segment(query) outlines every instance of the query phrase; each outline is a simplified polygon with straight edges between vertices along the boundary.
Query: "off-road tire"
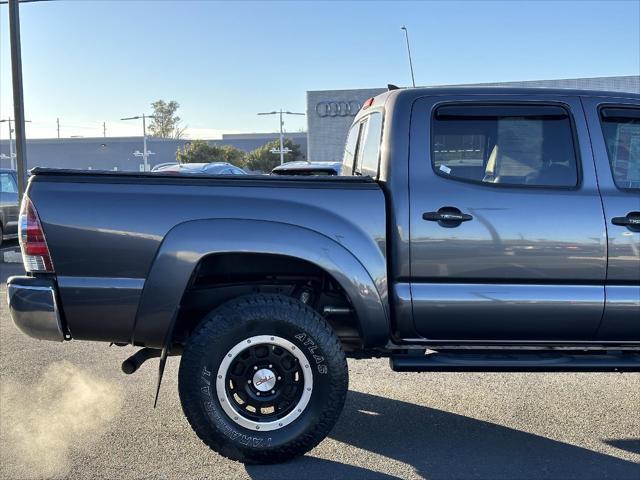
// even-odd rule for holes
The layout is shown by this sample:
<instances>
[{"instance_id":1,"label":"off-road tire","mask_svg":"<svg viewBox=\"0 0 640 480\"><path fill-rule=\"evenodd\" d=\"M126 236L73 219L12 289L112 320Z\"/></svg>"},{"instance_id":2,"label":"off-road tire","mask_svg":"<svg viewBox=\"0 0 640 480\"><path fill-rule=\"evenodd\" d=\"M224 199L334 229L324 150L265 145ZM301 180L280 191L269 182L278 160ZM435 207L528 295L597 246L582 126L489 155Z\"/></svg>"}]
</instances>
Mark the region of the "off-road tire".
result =
<instances>
[{"instance_id":1,"label":"off-road tire","mask_svg":"<svg viewBox=\"0 0 640 480\"><path fill-rule=\"evenodd\" d=\"M308 452L324 439L336 422L343 407L348 387L348 370L345 356L338 338L323 317L302 302L282 295L248 295L231 300L214 310L196 327L185 347L179 368L179 392L183 410L190 424L200 439L212 449L227 458L250 464L279 463ZM227 352L245 339L262 335L276 335L296 346L308 358L313 377L313 389L308 403L300 415L288 425L272 431L250 430L233 421L223 409L215 387L216 374Z\"/></svg>"}]
</instances>

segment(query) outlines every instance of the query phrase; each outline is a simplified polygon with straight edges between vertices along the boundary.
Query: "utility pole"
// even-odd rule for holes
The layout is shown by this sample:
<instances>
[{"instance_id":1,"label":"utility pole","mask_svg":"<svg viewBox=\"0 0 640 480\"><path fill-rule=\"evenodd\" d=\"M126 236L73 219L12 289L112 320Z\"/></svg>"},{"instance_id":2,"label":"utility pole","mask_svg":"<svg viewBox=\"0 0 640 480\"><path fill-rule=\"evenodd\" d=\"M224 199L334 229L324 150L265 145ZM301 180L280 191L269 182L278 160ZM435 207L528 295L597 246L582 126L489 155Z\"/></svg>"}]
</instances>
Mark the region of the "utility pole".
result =
<instances>
[{"instance_id":1,"label":"utility pole","mask_svg":"<svg viewBox=\"0 0 640 480\"><path fill-rule=\"evenodd\" d=\"M8 0L9 22L10 48L11 59L14 113L16 132L16 165L18 189L18 198L21 199L25 191L26 165L26 142L23 89L20 36L19 4L19 0Z\"/></svg>"},{"instance_id":2,"label":"utility pole","mask_svg":"<svg viewBox=\"0 0 640 480\"><path fill-rule=\"evenodd\" d=\"M156 119L156 117L152 115L148 115L142 114L141 116L137 116L131 117L121 118L121 120L135 120L142 119L143 133L143 152L141 153L137 151L133 153L136 156L142 156L144 165L144 172L149 171L148 158L149 155L153 155L154 153L147 150L146 120L148 118ZM106 137L106 127L104 127L105 135Z\"/></svg>"},{"instance_id":3,"label":"utility pole","mask_svg":"<svg viewBox=\"0 0 640 480\"><path fill-rule=\"evenodd\" d=\"M13 139L13 133L14 131L12 125L12 118L8 117L10 118L0 120L0 123L8 122L9 134L9 150L10 168L17 170L17 166L15 162L17 156L14 152ZM30 120L25 120L25 123L30 123Z\"/></svg>"},{"instance_id":4,"label":"utility pole","mask_svg":"<svg viewBox=\"0 0 640 480\"><path fill-rule=\"evenodd\" d=\"M56 120L57 126L57 138L60 139L60 125L59 118L58 116Z\"/></svg>"},{"instance_id":5,"label":"utility pole","mask_svg":"<svg viewBox=\"0 0 640 480\"><path fill-rule=\"evenodd\" d=\"M410 67L412 82L414 88L416 87L413 68L412 64L412 60L409 41L408 32L407 28L403 25L400 30L404 30L406 39L407 48Z\"/></svg>"},{"instance_id":6,"label":"utility pole","mask_svg":"<svg viewBox=\"0 0 640 480\"><path fill-rule=\"evenodd\" d=\"M290 151L288 148L284 149L284 126L283 115L305 115L305 113L300 113L280 110L279 111L265 112L261 112L257 115L274 115L279 114L279 121L280 125L279 129L280 149L272 149L270 153L280 153L280 164L282 165L284 162L284 154Z\"/></svg>"},{"instance_id":7,"label":"utility pole","mask_svg":"<svg viewBox=\"0 0 640 480\"><path fill-rule=\"evenodd\" d=\"M106 122L103 122L103 137L107 138L106 137Z\"/></svg>"}]
</instances>

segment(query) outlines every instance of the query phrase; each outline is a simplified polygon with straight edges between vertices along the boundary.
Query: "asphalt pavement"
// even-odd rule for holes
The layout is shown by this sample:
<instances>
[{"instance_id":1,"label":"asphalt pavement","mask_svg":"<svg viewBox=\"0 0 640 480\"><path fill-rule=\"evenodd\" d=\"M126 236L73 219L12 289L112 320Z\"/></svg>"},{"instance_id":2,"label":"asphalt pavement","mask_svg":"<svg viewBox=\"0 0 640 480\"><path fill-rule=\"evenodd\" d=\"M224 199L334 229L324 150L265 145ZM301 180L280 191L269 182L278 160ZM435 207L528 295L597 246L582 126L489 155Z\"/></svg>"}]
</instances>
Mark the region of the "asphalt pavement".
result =
<instances>
[{"instance_id":1,"label":"asphalt pavement","mask_svg":"<svg viewBox=\"0 0 640 480\"><path fill-rule=\"evenodd\" d=\"M158 360L149 361L131 377L120 373L120 363L135 350L131 347L110 347L106 344L74 341L62 344L32 340L17 332L7 313L5 278L21 272L21 266L0 262L0 478L139 479L380 479L403 478L452 479L640 479L640 374L588 373L539 374L461 373L393 373L385 360L350 360L350 390L342 417L328 438L306 456L278 466L245 466L218 456L199 441L182 414L177 391L178 358L170 358L157 409L152 407Z\"/></svg>"}]
</instances>

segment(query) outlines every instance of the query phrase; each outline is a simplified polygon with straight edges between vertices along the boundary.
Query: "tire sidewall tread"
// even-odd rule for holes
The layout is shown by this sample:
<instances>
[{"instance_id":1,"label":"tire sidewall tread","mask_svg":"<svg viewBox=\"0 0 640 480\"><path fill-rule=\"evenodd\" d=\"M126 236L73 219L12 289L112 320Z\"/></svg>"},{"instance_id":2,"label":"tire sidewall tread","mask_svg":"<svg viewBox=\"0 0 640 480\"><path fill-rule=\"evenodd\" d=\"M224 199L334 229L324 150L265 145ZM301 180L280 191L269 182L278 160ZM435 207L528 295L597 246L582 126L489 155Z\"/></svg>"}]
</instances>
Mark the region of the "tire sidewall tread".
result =
<instances>
[{"instance_id":1,"label":"tire sidewall tread","mask_svg":"<svg viewBox=\"0 0 640 480\"><path fill-rule=\"evenodd\" d=\"M348 375L346 359L339 340L325 319L314 310L296 299L280 295L257 294L239 297L224 304L209 314L192 333L183 352L179 372L179 391L183 410L193 429L203 442L227 458L248 463L277 463L305 453L322 441L336 422L344 404L348 387ZM287 339L302 349L313 371L313 392L309 403L300 417L287 426L274 431L254 432L234 423L222 409L216 395L215 382L219 363L228 350L241 341L254 335L276 335Z\"/></svg>"}]
</instances>

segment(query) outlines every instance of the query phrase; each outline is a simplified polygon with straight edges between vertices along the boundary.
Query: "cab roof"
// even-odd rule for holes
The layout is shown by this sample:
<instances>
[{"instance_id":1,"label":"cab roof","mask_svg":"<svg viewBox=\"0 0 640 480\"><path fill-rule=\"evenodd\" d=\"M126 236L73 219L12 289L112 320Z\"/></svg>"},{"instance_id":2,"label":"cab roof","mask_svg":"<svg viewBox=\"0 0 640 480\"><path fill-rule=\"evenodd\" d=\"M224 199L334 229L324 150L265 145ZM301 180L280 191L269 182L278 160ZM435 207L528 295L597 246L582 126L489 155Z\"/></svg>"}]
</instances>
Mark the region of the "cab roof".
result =
<instances>
[{"instance_id":1,"label":"cab roof","mask_svg":"<svg viewBox=\"0 0 640 480\"><path fill-rule=\"evenodd\" d=\"M401 88L382 93L376 97L376 100L398 95L412 95L416 96L435 95L482 95L491 94L520 95L550 95L604 97L638 99L640 99L640 93L613 91L563 88L535 87L488 86L487 86L454 86L450 87L431 87Z\"/></svg>"}]
</instances>

